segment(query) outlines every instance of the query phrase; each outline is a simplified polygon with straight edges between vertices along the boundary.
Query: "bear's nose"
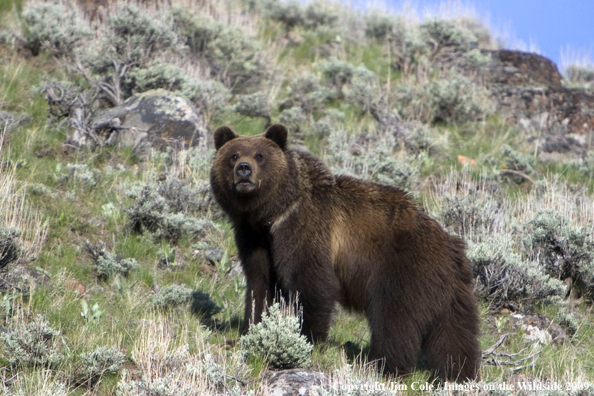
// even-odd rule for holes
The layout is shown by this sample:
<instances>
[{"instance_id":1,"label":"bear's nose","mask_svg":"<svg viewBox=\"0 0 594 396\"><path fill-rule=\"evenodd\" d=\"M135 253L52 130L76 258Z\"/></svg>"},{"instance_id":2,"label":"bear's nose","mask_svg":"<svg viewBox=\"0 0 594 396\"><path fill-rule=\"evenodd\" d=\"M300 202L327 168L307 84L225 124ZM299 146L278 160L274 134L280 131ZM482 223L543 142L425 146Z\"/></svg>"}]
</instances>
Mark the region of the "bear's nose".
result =
<instances>
[{"instance_id":1,"label":"bear's nose","mask_svg":"<svg viewBox=\"0 0 594 396\"><path fill-rule=\"evenodd\" d=\"M242 162L237 165L236 170L237 175L242 179L247 179L250 175L252 171L251 168L250 164L246 162Z\"/></svg>"}]
</instances>

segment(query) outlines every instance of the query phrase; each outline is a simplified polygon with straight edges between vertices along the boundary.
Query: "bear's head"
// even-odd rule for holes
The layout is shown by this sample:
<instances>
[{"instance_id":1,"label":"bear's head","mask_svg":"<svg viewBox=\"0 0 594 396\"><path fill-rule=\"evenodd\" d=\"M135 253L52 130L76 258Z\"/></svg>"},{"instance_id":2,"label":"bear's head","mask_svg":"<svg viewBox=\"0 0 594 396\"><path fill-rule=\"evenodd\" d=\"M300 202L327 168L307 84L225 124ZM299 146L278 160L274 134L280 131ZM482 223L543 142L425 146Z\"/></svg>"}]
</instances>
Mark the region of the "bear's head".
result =
<instances>
[{"instance_id":1,"label":"bear's head","mask_svg":"<svg viewBox=\"0 0 594 396\"><path fill-rule=\"evenodd\" d=\"M233 130L226 126L220 127L214 132L214 139L216 151L215 159L211 172L211 184L216 200L228 211L243 210L252 210L261 203L270 204L273 195L285 186L289 178L289 165L286 157L287 145L287 130L285 126L277 124L272 126L263 134L249 137L236 135Z\"/></svg>"}]
</instances>

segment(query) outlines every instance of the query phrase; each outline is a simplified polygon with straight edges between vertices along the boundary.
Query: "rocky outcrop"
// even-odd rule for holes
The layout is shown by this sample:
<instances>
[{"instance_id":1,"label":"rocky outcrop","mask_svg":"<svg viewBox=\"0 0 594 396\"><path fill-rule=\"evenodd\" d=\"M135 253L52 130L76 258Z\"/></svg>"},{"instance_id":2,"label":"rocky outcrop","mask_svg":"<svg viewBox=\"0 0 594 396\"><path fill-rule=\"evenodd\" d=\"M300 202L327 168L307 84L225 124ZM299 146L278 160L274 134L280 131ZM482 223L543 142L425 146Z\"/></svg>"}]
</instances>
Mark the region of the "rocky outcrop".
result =
<instances>
[{"instance_id":1,"label":"rocky outcrop","mask_svg":"<svg viewBox=\"0 0 594 396\"><path fill-rule=\"evenodd\" d=\"M159 149L163 149L168 146L184 149L194 146L207 146L207 131L205 119L184 99L171 92L161 89L157 89L134 95L119 106L98 112L92 119L90 129L97 136L105 138L104 144L112 144L121 147L137 147L146 142Z\"/></svg>"},{"instance_id":2,"label":"rocky outcrop","mask_svg":"<svg viewBox=\"0 0 594 396\"><path fill-rule=\"evenodd\" d=\"M301 395L305 396L310 395L318 395L319 387L328 390L328 378L324 373L311 371L303 369L292 369L277 372L268 379L268 384L271 396L286 396Z\"/></svg>"},{"instance_id":3,"label":"rocky outcrop","mask_svg":"<svg viewBox=\"0 0 594 396\"><path fill-rule=\"evenodd\" d=\"M541 153L571 153L580 156L592 148L594 132L594 94L585 90L568 88L562 84L562 78L555 64L548 59L536 54L505 50L482 51L483 55L490 55L490 62L478 71L463 70L490 90L497 107L496 111L510 124L517 125L529 133L530 140L538 144Z\"/></svg>"}]
</instances>

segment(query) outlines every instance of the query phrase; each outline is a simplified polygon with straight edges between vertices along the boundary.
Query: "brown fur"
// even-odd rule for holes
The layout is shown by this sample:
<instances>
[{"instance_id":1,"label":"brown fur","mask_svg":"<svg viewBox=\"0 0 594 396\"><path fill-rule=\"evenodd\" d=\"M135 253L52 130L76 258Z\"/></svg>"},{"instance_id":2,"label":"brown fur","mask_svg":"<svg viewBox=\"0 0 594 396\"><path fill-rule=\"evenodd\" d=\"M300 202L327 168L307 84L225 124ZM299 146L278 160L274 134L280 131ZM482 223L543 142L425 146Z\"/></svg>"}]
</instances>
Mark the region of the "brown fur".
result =
<instances>
[{"instance_id":1,"label":"brown fur","mask_svg":"<svg viewBox=\"0 0 594 396\"><path fill-rule=\"evenodd\" d=\"M281 125L274 125L263 135L248 137L238 136L226 126L215 130L216 157L211 172L211 184L214 195L234 225L235 237L247 282L244 332L251 321L259 322L264 308L272 303L277 289L287 298L297 293L303 309L303 333L312 340L326 340L336 302L348 309L365 313L371 329L370 359L382 359L387 372L406 374L413 370L420 350L427 364L440 378L461 381L476 379L479 370L478 317L475 298L472 292L472 276L462 240L445 232L439 224L417 208L407 194L399 189L344 176L334 176L323 162L307 152L286 148L286 129ZM249 163L250 179L239 183L238 167L244 168Z\"/></svg>"}]
</instances>

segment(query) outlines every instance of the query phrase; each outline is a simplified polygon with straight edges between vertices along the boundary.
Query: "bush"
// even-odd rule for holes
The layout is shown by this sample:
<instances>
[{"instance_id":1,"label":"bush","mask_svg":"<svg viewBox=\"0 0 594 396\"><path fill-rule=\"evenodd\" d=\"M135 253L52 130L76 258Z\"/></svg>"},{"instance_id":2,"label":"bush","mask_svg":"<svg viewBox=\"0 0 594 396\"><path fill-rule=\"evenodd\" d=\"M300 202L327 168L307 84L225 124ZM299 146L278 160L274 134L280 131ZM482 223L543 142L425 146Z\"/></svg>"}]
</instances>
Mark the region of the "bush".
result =
<instances>
[{"instance_id":1,"label":"bush","mask_svg":"<svg viewBox=\"0 0 594 396\"><path fill-rule=\"evenodd\" d=\"M238 103L233 107L234 111L244 116L251 117L260 117L266 119L269 126L271 123L271 114L270 116L271 107L266 94L262 92L248 95L240 95L238 98Z\"/></svg>"},{"instance_id":2,"label":"bush","mask_svg":"<svg viewBox=\"0 0 594 396\"><path fill-rule=\"evenodd\" d=\"M116 396L191 396L198 395L198 392L192 391L192 383L184 383L184 381L179 379L179 375L175 373L171 373L165 376L152 376L143 375L140 380L128 380L126 370L117 385Z\"/></svg>"},{"instance_id":3,"label":"bush","mask_svg":"<svg viewBox=\"0 0 594 396\"><path fill-rule=\"evenodd\" d=\"M220 82L212 80L198 80L190 79L184 86L181 93L192 103L205 114L207 121L217 114L227 103L229 100L231 95L229 90Z\"/></svg>"},{"instance_id":4,"label":"bush","mask_svg":"<svg viewBox=\"0 0 594 396\"><path fill-rule=\"evenodd\" d=\"M427 41L427 35L417 24L412 23L403 16L396 16L392 28L390 46L391 53L394 59L395 68L402 71L403 75L409 75L411 72L416 71L422 66L427 66L427 56L430 49L430 45Z\"/></svg>"},{"instance_id":5,"label":"bush","mask_svg":"<svg viewBox=\"0 0 594 396\"><path fill-rule=\"evenodd\" d=\"M219 22L204 18L193 17L187 9L177 7L172 12L173 22L175 31L189 48L192 54L207 64L211 72L211 76L223 82L236 94L259 85L266 75L267 68L258 43L241 29Z\"/></svg>"},{"instance_id":6,"label":"bush","mask_svg":"<svg viewBox=\"0 0 594 396\"><path fill-rule=\"evenodd\" d=\"M583 88L590 89L594 87L594 67L591 65L581 65L573 64L566 67L564 73L568 80L570 81L571 85Z\"/></svg>"},{"instance_id":7,"label":"bush","mask_svg":"<svg viewBox=\"0 0 594 396\"><path fill-rule=\"evenodd\" d=\"M493 107L488 92L485 88L475 84L465 77L457 73L448 78L442 78L418 85L402 84L397 87L395 97L399 113L406 119L427 122L438 122L442 121L456 123L481 120L493 112Z\"/></svg>"},{"instance_id":8,"label":"bush","mask_svg":"<svg viewBox=\"0 0 594 396\"><path fill-rule=\"evenodd\" d=\"M21 232L19 229L13 228L5 228L0 225L0 269L17 262L21 253L19 239Z\"/></svg>"},{"instance_id":9,"label":"bush","mask_svg":"<svg viewBox=\"0 0 594 396\"><path fill-rule=\"evenodd\" d=\"M323 0L316 0L308 3L305 10L304 21L303 21L305 28L314 29L322 27L326 29L331 29L335 28L339 20L338 9L336 5Z\"/></svg>"},{"instance_id":10,"label":"bush","mask_svg":"<svg viewBox=\"0 0 594 396\"><path fill-rule=\"evenodd\" d=\"M279 122L287 126L289 132L294 133L301 131L301 125L308 120L301 107L295 106L282 112L279 117Z\"/></svg>"},{"instance_id":11,"label":"bush","mask_svg":"<svg viewBox=\"0 0 594 396\"><path fill-rule=\"evenodd\" d=\"M547 274L555 278L563 280L568 278L572 279L577 291L592 296L594 292L594 235L582 227L572 227L565 217L551 210L539 210L532 218L527 221L523 229L524 237L523 243L527 256L533 260L537 260L545 270Z\"/></svg>"},{"instance_id":12,"label":"bush","mask_svg":"<svg viewBox=\"0 0 594 396\"><path fill-rule=\"evenodd\" d=\"M371 112L379 122L377 114L380 112L380 103L383 96L379 84L379 80L375 74L363 68L360 68L356 70L346 93L346 99L355 105L361 107L364 112Z\"/></svg>"},{"instance_id":13,"label":"bush","mask_svg":"<svg viewBox=\"0 0 594 396\"><path fill-rule=\"evenodd\" d=\"M578 322L575 316L575 314L566 312L565 310L560 310L557 314L555 318L555 322L559 324L563 328L566 330L567 334L571 337L575 336L579 328Z\"/></svg>"},{"instance_id":14,"label":"bush","mask_svg":"<svg viewBox=\"0 0 594 396\"><path fill-rule=\"evenodd\" d=\"M337 96L340 100L344 97L343 90L343 86L349 82L355 74L356 70L355 66L347 62L342 61L335 57L332 57L328 60L323 60L320 64L321 71L331 86L335 88Z\"/></svg>"},{"instance_id":15,"label":"bush","mask_svg":"<svg viewBox=\"0 0 594 396\"><path fill-rule=\"evenodd\" d=\"M492 307L496 309L507 306L524 303L530 304L556 300L563 297L566 292L566 287L560 280L547 275L537 261L525 261L517 254L513 253L513 247L510 240L504 236L498 238L488 238L482 242L470 245L467 254L473 266L473 271L476 278L476 292L490 303Z\"/></svg>"},{"instance_id":16,"label":"bush","mask_svg":"<svg viewBox=\"0 0 594 396\"><path fill-rule=\"evenodd\" d=\"M421 29L426 35L426 40L432 47L430 51L430 60L434 60L438 55L446 50L457 52L466 52L478 47L478 40L471 30L457 24L453 21L439 18L430 18L421 25Z\"/></svg>"},{"instance_id":17,"label":"bush","mask_svg":"<svg viewBox=\"0 0 594 396\"><path fill-rule=\"evenodd\" d=\"M191 289L184 285L170 285L162 288L155 294L151 296L151 302L158 308L164 309L177 307L183 305L187 305L191 299L192 289Z\"/></svg>"},{"instance_id":18,"label":"bush","mask_svg":"<svg viewBox=\"0 0 594 396\"><path fill-rule=\"evenodd\" d=\"M190 186L183 181L175 177L169 176L158 185L157 191L166 201L172 211L186 213L193 209L197 208L199 206L198 197L198 190Z\"/></svg>"},{"instance_id":19,"label":"bush","mask_svg":"<svg viewBox=\"0 0 594 396\"><path fill-rule=\"evenodd\" d=\"M197 198L197 192L179 180L170 178L158 185L149 183L136 188L128 189L125 194L136 200L131 207L123 209L129 219L128 227L134 232L141 233L147 232L155 234L156 237L175 242L183 235L196 236L206 230L214 227L213 223L209 220L190 217L186 213L199 204Z\"/></svg>"},{"instance_id":20,"label":"bush","mask_svg":"<svg viewBox=\"0 0 594 396\"><path fill-rule=\"evenodd\" d=\"M93 351L94 352L80 354L80 363L82 367L82 375L89 380L95 381L107 374L114 374L118 372L125 360L125 355L117 350L117 348L100 347Z\"/></svg>"},{"instance_id":21,"label":"bush","mask_svg":"<svg viewBox=\"0 0 594 396\"><path fill-rule=\"evenodd\" d=\"M480 120L492 112L488 91L484 88L472 82L464 76L457 74L453 74L450 78L434 80L429 86L430 104L433 111L432 117L434 121L458 122L459 123Z\"/></svg>"},{"instance_id":22,"label":"bush","mask_svg":"<svg viewBox=\"0 0 594 396\"><path fill-rule=\"evenodd\" d=\"M102 94L102 99L108 100L112 105L117 105L136 92L157 87L165 88L169 85L181 84L183 77L175 67L157 61L157 58L181 50L179 39L173 31L172 22L158 18L133 6L121 5L116 13L111 14L102 30L100 39L82 55L83 75L91 85L96 87Z\"/></svg>"},{"instance_id":23,"label":"bush","mask_svg":"<svg viewBox=\"0 0 594 396\"><path fill-rule=\"evenodd\" d=\"M367 36L381 40L385 39L387 37L392 37L392 31L393 27L397 22L398 17L384 12L376 11L372 11L365 14L365 18L366 26L365 32Z\"/></svg>"},{"instance_id":24,"label":"bush","mask_svg":"<svg viewBox=\"0 0 594 396\"><path fill-rule=\"evenodd\" d=\"M310 357L313 347L307 340L305 336L300 335L300 324L298 318L282 312L279 304L277 303L271 307L266 315L262 317L262 322L250 327L248 333L240 338L239 342L243 353L247 356L258 356L264 359L272 367L283 369L302 367L309 365Z\"/></svg>"},{"instance_id":25,"label":"bush","mask_svg":"<svg viewBox=\"0 0 594 396\"><path fill-rule=\"evenodd\" d=\"M532 173L535 164L535 160L533 156L521 153L511 148L510 146L506 145L503 150L504 162L504 166L505 168L526 173Z\"/></svg>"},{"instance_id":26,"label":"bush","mask_svg":"<svg viewBox=\"0 0 594 396\"><path fill-rule=\"evenodd\" d=\"M103 59L103 63L97 63L96 67L100 70L112 67L111 62L116 60L125 65L147 65L156 55L169 52L178 46L178 38L173 31L173 27L170 21L162 20L134 6L122 5L116 13L111 14L107 21L108 32L103 44L105 52L97 55Z\"/></svg>"},{"instance_id":27,"label":"bush","mask_svg":"<svg viewBox=\"0 0 594 396\"><path fill-rule=\"evenodd\" d=\"M305 18L305 11L301 2L293 0L289 1L272 0L267 5L264 11L265 17L281 23L284 25L286 30L288 31L298 25L303 25Z\"/></svg>"},{"instance_id":28,"label":"bush","mask_svg":"<svg viewBox=\"0 0 594 396\"><path fill-rule=\"evenodd\" d=\"M594 152L590 151L577 165L578 170L586 177L592 179L594 179Z\"/></svg>"},{"instance_id":29,"label":"bush","mask_svg":"<svg viewBox=\"0 0 594 396\"><path fill-rule=\"evenodd\" d=\"M398 146L396 139L393 134L385 134L378 136L366 136L371 141L366 149L357 143L357 139L352 137L346 139L343 131L337 130L330 133L327 159L334 173L345 174L367 179L384 184L393 185L408 191L418 177L418 169L410 164L407 159L401 160L396 157L396 150ZM359 147L353 152L352 147Z\"/></svg>"},{"instance_id":30,"label":"bush","mask_svg":"<svg viewBox=\"0 0 594 396\"><path fill-rule=\"evenodd\" d=\"M291 107L300 106L309 116L315 111L323 110L325 104L333 99L335 94L334 91L326 87L322 86L321 81L313 73L305 72L291 82L288 95L279 105L280 109L284 110Z\"/></svg>"},{"instance_id":31,"label":"bush","mask_svg":"<svg viewBox=\"0 0 594 396\"><path fill-rule=\"evenodd\" d=\"M87 240L85 243L85 248L94 261L96 271L99 279L106 279L112 276L117 275L128 276L131 270L138 268L138 264L136 260L132 258L123 259L106 250L106 246L102 241L97 244L92 244Z\"/></svg>"},{"instance_id":32,"label":"bush","mask_svg":"<svg viewBox=\"0 0 594 396\"><path fill-rule=\"evenodd\" d=\"M444 226L458 235L465 237L475 235L483 235L489 233L489 228L493 223L494 218L499 214L498 203L492 199L482 200L470 190L461 197L457 195L444 194L442 197L443 201L438 216L441 220Z\"/></svg>"},{"instance_id":33,"label":"bush","mask_svg":"<svg viewBox=\"0 0 594 396\"><path fill-rule=\"evenodd\" d=\"M151 297L152 303L158 308L164 309L187 305L190 304L190 310L194 313L205 319L208 319L221 311L221 308L216 305L211 299L208 293L193 290L184 285L170 285L164 287Z\"/></svg>"},{"instance_id":34,"label":"bush","mask_svg":"<svg viewBox=\"0 0 594 396\"><path fill-rule=\"evenodd\" d=\"M86 39L93 35L91 30L78 15L74 7L70 9L61 3L60 4L32 2L27 4L27 8L22 12L22 19L24 27L24 45L34 56L38 55L41 50L45 50L58 57L73 56L74 49L82 43Z\"/></svg>"},{"instance_id":35,"label":"bush","mask_svg":"<svg viewBox=\"0 0 594 396\"><path fill-rule=\"evenodd\" d=\"M49 324L43 316L39 315L25 325L20 325L0 335L5 347L6 357L12 366L23 368L24 367L49 368L54 367L61 363L64 358L60 351L60 332L49 326Z\"/></svg>"},{"instance_id":36,"label":"bush","mask_svg":"<svg viewBox=\"0 0 594 396\"><path fill-rule=\"evenodd\" d=\"M127 96L130 95L160 88L172 91L179 91L184 89L188 83L188 78L180 68L164 62L157 60L151 62L144 67L136 67L127 72L123 81L123 85Z\"/></svg>"},{"instance_id":37,"label":"bush","mask_svg":"<svg viewBox=\"0 0 594 396\"><path fill-rule=\"evenodd\" d=\"M67 163L67 174L63 176L62 180L67 181L78 183L85 187L90 188L94 187L97 184L97 180L95 178L95 174L90 170L86 164L75 164Z\"/></svg>"}]
</instances>

